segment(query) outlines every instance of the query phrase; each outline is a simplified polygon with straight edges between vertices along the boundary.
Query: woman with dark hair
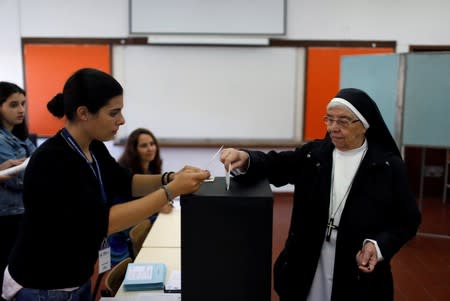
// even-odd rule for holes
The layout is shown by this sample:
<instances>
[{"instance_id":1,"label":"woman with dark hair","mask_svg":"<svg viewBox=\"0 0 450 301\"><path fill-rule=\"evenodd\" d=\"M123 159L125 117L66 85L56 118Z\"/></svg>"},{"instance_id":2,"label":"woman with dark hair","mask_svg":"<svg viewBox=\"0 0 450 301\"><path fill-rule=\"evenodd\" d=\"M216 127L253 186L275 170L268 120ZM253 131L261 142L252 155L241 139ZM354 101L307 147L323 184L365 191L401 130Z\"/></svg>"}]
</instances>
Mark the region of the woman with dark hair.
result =
<instances>
[{"instance_id":1,"label":"woman with dark hair","mask_svg":"<svg viewBox=\"0 0 450 301\"><path fill-rule=\"evenodd\" d=\"M153 133L147 129L143 128L138 128L131 132L125 144L124 151L118 161L121 165L129 169L134 174L160 174L162 171L162 160L160 156L159 144ZM115 265L127 257L137 255L133 253L129 234L130 228L122 231L111 234L108 238L108 242L111 248L111 254L112 264ZM157 217L159 212L166 213L170 213L173 209L172 205L168 203L163 206L158 212L149 217L151 223L154 223ZM118 203L124 200L116 200L117 204ZM130 200L130 198L126 198L126 200Z\"/></svg>"},{"instance_id":2,"label":"woman with dark hair","mask_svg":"<svg viewBox=\"0 0 450 301\"><path fill-rule=\"evenodd\" d=\"M107 235L130 227L156 212L176 196L195 192L210 172L187 166L168 178L160 175L133 175L112 157L103 142L112 139L125 120L122 114L123 102L123 91L121 86L113 77L97 69L79 69L66 82L62 93L57 94L48 104L48 109L56 117L66 117L65 127L42 144L34 153L26 169L24 181L24 199L25 213L20 233L10 257L4 280L4 297L18 301L37 300L59 300L88 301L92 299L89 282L98 258L100 274L110 268L109 248L104 247ZM112 200L131 195L141 197L134 200L113 205Z\"/></svg>"},{"instance_id":3,"label":"woman with dark hair","mask_svg":"<svg viewBox=\"0 0 450 301\"><path fill-rule=\"evenodd\" d=\"M154 135L149 129L139 128L131 132L126 142L124 151L119 159L119 163L131 169L132 173L148 174L160 174L162 170L162 163L158 141Z\"/></svg>"},{"instance_id":4,"label":"woman with dark hair","mask_svg":"<svg viewBox=\"0 0 450 301\"><path fill-rule=\"evenodd\" d=\"M130 133L126 143L124 151L118 162L122 165L130 169L133 174L160 174L162 171L162 160L160 156L160 150L158 142L155 136L149 129L139 128ZM160 209L162 212L167 213L171 212L172 207L169 203ZM151 218L152 222L154 222L158 214L154 214Z\"/></svg>"},{"instance_id":5,"label":"woman with dark hair","mask_svg":"<svg viewBox=\"0 0 450 301\"><path fill-rule=\"evenodd\" d=\"M28 137L28 130L25 117L26 94L24 90L15 84L7 82L0 82L0 162L5 168L20 164L35 150L35 146ZM24 172L20 172L13 177L3 178L4 182L0 183L0 233L2 240L2 245L0 248L0 271L4 270L7 264L8 257L18 233L19 223L23 215L24 209L22 197L23 197L23 180ZM3 273L0 272L0 280L3 280Z\"/></svg>"}]
</instances>

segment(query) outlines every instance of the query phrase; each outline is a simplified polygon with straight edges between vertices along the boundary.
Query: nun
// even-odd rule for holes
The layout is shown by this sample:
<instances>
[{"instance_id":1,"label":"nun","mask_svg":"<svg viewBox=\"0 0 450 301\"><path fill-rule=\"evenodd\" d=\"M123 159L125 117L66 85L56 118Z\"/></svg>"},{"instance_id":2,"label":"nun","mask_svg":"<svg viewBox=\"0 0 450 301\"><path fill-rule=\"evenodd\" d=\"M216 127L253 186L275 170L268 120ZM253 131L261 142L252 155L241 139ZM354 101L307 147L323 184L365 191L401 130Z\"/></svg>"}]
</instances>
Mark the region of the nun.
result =
<instances>
[{"instance_id":1,"label":"nun","mask_svg":"<svg viewBox=\"0 0 450 301\"><path fill-rule=\"evenodd\" d=\"M250 183L264 178L277 187L289 184L294 184L294 202L289 232L284 248L277 258L274 268L274 284L281 301L375 300L393 300L393 279L390 264L392 258L406 242L415 236L421 220L416 201L409 185L406 168L400 152L382 117L376 104L366 92L354 88L347 88L339 91L327 105L323 119L328 131L323 139L309 142L291 151L274 151L264 152L227 148L221 152L221 161L227 170L230 165L236 181Z\"/></svg>"}]
</instances>

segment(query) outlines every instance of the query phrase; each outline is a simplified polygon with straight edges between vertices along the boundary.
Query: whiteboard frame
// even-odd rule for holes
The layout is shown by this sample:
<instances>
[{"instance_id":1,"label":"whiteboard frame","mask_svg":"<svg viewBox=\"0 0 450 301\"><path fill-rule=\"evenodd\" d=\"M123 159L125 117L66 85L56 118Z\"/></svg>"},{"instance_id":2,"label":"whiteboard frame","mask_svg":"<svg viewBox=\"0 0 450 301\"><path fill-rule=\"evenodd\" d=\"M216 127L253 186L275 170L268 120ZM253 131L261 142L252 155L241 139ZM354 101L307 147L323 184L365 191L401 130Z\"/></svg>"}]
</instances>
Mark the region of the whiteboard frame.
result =
<instances>
[{"instance_id":1,"label":"whiteboard frame","mask_svg":"<svg viewBox=\"0 0 450 301\"><path fill-rule=\"evenodd\" d=\"M129 0L129 30L130 34L167 34L222 35L265 35L280 36L286 34L286 22L287 0L260 0L252 2L243 2L240 0L231 0L227 1L215 0ZM199 8L198 3L203 1L210 6ZM171 5L179 8L170 13ZM236 7L237 3L243 8L242 12ZM252 6L259 6L251 11L247 11ZM262 6L262 1L269 2ZM210 9L217 5L218 9ZM231 22L232 17L238 17ZM190 11L194 15L189 15ZM234 7L231 3L235 2Z\"/></svg>"}]
</instances>

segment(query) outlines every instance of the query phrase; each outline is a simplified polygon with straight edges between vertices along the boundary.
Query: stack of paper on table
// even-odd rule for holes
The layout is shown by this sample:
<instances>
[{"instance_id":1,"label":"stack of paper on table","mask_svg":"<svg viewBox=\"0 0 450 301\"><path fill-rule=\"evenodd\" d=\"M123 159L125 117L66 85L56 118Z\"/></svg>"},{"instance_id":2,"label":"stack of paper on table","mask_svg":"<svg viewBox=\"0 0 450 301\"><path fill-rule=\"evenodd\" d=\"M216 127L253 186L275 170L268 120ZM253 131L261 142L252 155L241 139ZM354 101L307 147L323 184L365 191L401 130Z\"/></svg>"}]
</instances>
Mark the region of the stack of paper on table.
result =
<instances>
[{"instance_id":1,"label":"stack of paper on table","mask_svg":"<svg viewBox=\"0 0 450 301\"><path fill-rule=\"evenodd\" d=\"M168 281L165 286L164 291L167 293L181 293L181 271L177 270L176 271L172 271L168 280Z\"/></svg>"},{"instance_id":2,"label":"stack of paper on table","mask_svg":"<svg viewBox=\"0 0 450 301\"><path fill-rule=\"evenodd\" d=\"M166 273L166 268L165 264L161 263L130 263L128 266L123 283L124 290L130 290L134 291L139 290L156 290L164 288L164 284Z\"/></svg>"}]
</instances>

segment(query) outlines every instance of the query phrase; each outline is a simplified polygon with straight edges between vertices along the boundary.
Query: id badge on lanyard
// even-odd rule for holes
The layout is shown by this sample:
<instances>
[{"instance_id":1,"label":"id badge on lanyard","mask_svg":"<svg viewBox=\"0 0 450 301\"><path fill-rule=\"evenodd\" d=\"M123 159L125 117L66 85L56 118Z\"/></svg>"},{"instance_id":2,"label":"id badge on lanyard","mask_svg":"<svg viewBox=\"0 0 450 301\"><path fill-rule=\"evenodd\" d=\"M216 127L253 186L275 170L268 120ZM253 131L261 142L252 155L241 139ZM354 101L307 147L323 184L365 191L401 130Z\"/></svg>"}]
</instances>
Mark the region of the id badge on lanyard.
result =
<instances>
[{"instance_id":1,"label":"id badge on lanyard","mask_svg":"<svg viewBox=\"0 0 450 301\"><path fill-rule=\"evenodd\" d=\"M105 237L100 248L99 253L99 269L98 273L100 274L105 272L111 269L111 250L106 238Z\"/></svg>"}]
</instances>

